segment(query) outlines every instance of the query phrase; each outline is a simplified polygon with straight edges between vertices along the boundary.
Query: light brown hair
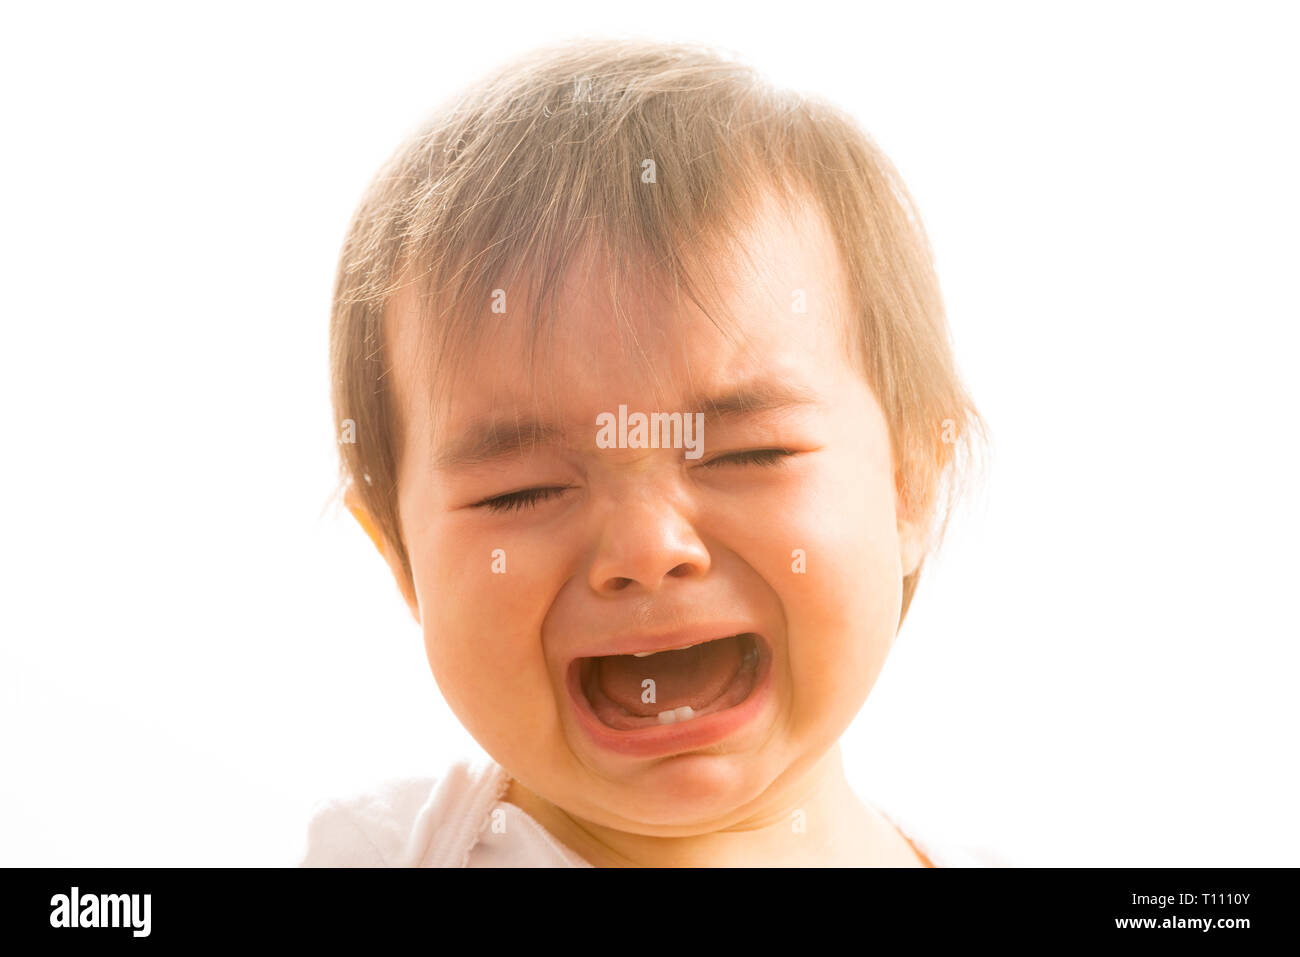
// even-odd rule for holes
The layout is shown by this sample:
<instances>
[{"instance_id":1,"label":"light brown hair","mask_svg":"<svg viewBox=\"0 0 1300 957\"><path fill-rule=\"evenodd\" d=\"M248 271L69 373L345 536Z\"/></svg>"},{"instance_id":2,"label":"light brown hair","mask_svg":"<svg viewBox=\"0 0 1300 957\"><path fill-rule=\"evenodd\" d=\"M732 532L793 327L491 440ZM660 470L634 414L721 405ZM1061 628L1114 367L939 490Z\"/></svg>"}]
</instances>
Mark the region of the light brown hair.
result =
<instances>
[{"instance_id":1,"label":"light brown hair","mask_svg":"<svg viewBox=\"0 0 1300 957\"><path fill-rule=\"evenodd\" d=\"M444 364L474 345L491 292L525 276L529 342L548 325L560 281L577 263L597 264L614 297L630 283L682 290L713 319L720 296L711 264L773 190L787 205L810 196L834 234L854 308L851 346L888 422L899 491L910 514L928 516L937 547L967 468L983 444L984 425L957 376L930 245L910 197L889 161L849 115L816 97L772 87L750 68L715 50L686 44L584 39L539 50L519 58L447 101L422 128L403 143L370 184L346 234L335 284L330 330L332 397L338 435L349 419L355 441L340 442L342 483L354 485L379 533L395 552L409 587L411 570L400 528L396 488L403 422L393 399L385 341L385 312L399 288L419 282L425 304L421 334L432 346L435 390ZM904 579L900 626L920 577L920 566ZM654 161L655 183L643 183L647 158Z\"/></svg>"}]
</instances>

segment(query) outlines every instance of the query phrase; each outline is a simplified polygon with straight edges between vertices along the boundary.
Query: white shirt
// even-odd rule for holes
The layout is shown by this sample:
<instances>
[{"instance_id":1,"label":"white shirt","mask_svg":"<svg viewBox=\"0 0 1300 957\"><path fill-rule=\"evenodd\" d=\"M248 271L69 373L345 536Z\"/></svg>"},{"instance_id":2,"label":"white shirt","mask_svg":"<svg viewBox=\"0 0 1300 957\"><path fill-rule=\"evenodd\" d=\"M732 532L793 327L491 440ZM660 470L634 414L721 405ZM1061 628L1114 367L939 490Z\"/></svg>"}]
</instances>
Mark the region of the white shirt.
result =
<instances>
[{"instance_id":1,"label":"white shirt","mask_svg":"<svg viewBox=\"0 0 1300 957\"><path fill-rule=\"evenodd\" d=\"M521 808L502 800L511 780L503 768L489 759L458 761L442 778L422 777L390 779L372 791L319 802L313 806L304 851L297 866L476 867L588 867L592 866L562 844ZM990 848L939 842L919 837L910 825L872 802L871 806L889 821L936 867L1014 866L1010 860Z\"/></svg>"}]
</instances>

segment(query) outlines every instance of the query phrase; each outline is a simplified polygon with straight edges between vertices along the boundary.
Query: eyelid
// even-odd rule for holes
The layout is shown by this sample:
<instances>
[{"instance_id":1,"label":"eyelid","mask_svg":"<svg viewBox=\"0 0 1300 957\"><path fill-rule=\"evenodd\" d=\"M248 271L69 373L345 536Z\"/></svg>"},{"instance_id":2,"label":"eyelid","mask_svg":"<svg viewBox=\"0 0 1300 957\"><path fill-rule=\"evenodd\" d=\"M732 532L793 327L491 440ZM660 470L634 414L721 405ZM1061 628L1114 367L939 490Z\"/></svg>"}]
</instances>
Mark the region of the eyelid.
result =
<instances>
[{"instance_id":1,"label":"eyelid","mask_svg":"<svg viewBox=\"0 0 1300 957\"><path fill-rule=\"evenodd\" d=\"M779 465L786 459L798 454L795 450L774 447L745 450L724 454L716 457L704 463L698 467L707 468L715 467L718 463L736 463L754 465L761 467L770 467Z\"/></svg>"},{"instance_id":2,"label":"eyelid","mask_svg":"<svg viewBox=\"0 0 1300 957\"><path fill-rule=\"evenodd\" d=\"M534 507L539 503L550 499L573 486L546 486L530 488L495 496L472 504L470 508L485 508L492 512L512 512Z\"/></svg>"}]
</instances>

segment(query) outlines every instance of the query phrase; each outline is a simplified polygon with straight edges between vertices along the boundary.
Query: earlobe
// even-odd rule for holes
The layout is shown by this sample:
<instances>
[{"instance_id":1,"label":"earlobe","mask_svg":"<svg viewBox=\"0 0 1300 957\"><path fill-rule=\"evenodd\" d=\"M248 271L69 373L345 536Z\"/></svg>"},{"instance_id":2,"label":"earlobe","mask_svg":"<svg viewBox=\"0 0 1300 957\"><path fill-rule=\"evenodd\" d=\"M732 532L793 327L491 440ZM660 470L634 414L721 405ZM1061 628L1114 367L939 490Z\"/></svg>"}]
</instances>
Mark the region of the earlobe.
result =
<instances>
[{"instance_id":1,"label":"earlobe","mask_svg":"<svg viewBox=\"0 0 1300 957\"><path fill-rule=\"evenodd\" d=\"M901 481L896 479L896 508L901 570L904 578L911 575L919 568L927 553L927 523L917 518L915 506L911 504L903 490Z\"/></svg>"},{"instance_id":2,"label":"earlobe","mask_svg":"<svg viewBox=\"0 0 1300 957\"><path fill-rule=\"evenodd\" d=\"M412 589L408 585L407 576L395 551L377 526L368 510L365 506L355 485L349 484L344 495L344 504L377 549L392 573L401 594L417 624L422 624L418 603Z\"/></svg>"},{"instance_id":3,"label":"earlobe","mask_svg":"<svg viewBox=\"0 0 1300 957\"><path fill-rule=\"evenodd\" d=\"M900 562L903 578L915 573L925 556L925 547L924 538L919 527L913 523L904 521L899 523Z\"/></svg>"},{"instance_id":4,"label":"earlobe","mask_svg":"<svg viewBox=\"0 0 1300 957\"><path fill-rule=\"evenodd\" d=\"M386 558L386 543L376 527L368 512L361 501L355 485L349 484L344 497L345 506L365 532L376 548Z\"/></svg>"}]
</instances>

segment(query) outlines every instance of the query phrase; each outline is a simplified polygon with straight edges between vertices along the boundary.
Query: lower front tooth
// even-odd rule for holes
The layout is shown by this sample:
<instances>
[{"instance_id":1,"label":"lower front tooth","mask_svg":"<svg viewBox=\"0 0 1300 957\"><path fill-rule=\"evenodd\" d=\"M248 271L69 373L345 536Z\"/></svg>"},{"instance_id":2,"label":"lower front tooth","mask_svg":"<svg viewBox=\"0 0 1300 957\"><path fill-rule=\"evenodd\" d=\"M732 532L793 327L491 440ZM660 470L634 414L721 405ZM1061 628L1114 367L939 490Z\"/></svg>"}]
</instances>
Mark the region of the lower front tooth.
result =
<instances>
[{"instance_id":1,"label":"lower front tooth","mask_svg":"<svg viewBox=\"0 0 1300 957\"><path fill-rule=\"evenodd\" d=\"M683 706L678 708L663 711L658 714L658 720L660 724L666 724L689 720L695 716L692 706Z\"/></svg>"}]
</instances>

